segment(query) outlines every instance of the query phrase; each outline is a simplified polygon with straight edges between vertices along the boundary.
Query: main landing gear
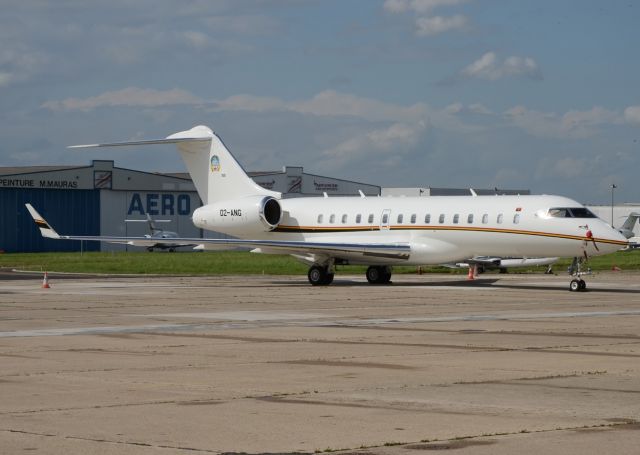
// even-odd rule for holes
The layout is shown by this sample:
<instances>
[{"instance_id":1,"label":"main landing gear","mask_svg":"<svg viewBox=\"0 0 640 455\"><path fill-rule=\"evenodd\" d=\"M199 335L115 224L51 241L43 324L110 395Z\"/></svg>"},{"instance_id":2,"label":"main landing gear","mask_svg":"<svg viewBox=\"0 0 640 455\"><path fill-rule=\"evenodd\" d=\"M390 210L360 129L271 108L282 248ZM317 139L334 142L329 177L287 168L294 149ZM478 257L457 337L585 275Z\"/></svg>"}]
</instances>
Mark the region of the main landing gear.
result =
<instances>
[{"instance_id":1,"label":"main landing gear","mask_svg":"<svg viewBox=\"0 0 640 455\"><path fill-rule=\"evenodd\" d=\"M587 290L586 282L582 278L582 276L591 274L591 269L589 268L585 271L582 270L584 259L580 257L574 257L571 265L568 270L570 275L574 277L570 282L569 286L569 290L573 292L583 292Z\"/></svg>"},{"instance_id":2,"label":"main landing gear","mask_svg":"<svg viewBox=\"0 0 640 455\"><path fill-rule=\"evenodd\" d=\"M332 283L334 278L334 265L326 265L314 264L309 268L308 275L309 283L314 286L328 285ZM370 266L366 272L367 281L371 284L387 284L390 282L392 271L391 267L387 266Z\"/></svg>"},{"instance_id":3,"label":"main landing gear","mask_svg":"<svg viewBox=\"0 0 640 455\"><path fill-rule=\"evenodd\" d=\"M334 278L334 271L329 267L316 264L312 265L308 272L308 279L310 283L315 286L320 285L328 285L332 283Z\"/></svg>"},{"instance_id":4,"label":"main landing gear","mask_svg":"<svg viewBox=\"0 0 640 455\"><path fill-rule=\"evenodd\" d=\"M392 273L391 267L387 266L370 266L366 272L366 278L370 284L388 284L390 281Z\"/></svg>"}]
</instances>

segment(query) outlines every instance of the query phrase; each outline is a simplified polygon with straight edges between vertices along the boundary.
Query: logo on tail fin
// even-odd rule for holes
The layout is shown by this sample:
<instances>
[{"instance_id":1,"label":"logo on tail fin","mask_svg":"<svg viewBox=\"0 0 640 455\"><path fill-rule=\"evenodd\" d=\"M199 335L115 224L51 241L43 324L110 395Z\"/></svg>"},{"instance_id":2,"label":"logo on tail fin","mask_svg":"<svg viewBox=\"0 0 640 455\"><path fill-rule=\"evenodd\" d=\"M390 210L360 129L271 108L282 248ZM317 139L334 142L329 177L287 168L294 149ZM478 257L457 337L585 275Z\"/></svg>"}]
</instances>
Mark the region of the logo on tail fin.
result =
<instances>
[{"instance_id":1,"label":"logo on tail fin","mask_svg":"<svg viewBox=\"0 0 640 455\"><path fill-rule=\"evenodd\" d=\"M219 172L221 168L219 158L217 155L213 155L211 158L210 164L211 172Z\"/></svg>"}]
</instances>

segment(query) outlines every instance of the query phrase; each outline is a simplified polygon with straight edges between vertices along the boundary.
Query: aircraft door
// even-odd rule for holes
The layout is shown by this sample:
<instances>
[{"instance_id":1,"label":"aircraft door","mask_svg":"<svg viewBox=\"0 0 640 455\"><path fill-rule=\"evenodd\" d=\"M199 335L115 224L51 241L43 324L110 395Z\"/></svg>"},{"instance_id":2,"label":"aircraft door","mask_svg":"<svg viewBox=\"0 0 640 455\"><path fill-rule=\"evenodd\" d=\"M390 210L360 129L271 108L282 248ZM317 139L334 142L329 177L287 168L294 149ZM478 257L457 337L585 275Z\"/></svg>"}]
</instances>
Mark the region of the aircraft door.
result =
<instances>
[{"instance_id":1,"label":"aircraft door","mask_svg":"<svg viewBox=\"0 0 640 455\"><path fill-rule=\"evenodd\" d=\"M380 229L383 230L389 230L390 226L390 216L391 210L389 209L384 209L382 213L380 224Z\"/></svg>"}]
</instances>

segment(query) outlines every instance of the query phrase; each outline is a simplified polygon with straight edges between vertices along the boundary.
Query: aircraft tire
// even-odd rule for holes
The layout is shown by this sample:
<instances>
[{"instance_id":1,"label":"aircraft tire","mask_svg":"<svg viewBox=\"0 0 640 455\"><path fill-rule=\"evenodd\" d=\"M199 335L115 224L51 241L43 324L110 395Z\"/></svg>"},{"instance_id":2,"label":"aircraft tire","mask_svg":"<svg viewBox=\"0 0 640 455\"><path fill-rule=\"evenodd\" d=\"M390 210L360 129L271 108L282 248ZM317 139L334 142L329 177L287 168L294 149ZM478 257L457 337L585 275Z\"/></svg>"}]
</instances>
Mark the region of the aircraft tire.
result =
<instances>
[{"instance_id":1,"label":"aircraft tire","mask_svg":"<svg viewBox=\"0 0 640 455\"><path fill-rule=\"evenodd\" d=\"M576 292L581 290L580 280L574 279L570 281L569 290L573 292Z\"/></svg>"},{"instance_id":2,"label":"aircraft tire","mask_svg":"<svg viewBox=\"0 0 640 455\"><path fill-rule=\"evenodd\" d=\"M580 279L579 282L579 291L585 292L586 290L586 282L584 280Z\"/></svg>"},{"instance_id":3,"label":"aircraft tire","mask_svg":"<svg viewBox=\"0 0 640 455\"><path fill-rule=\"evenodd\" d=\"M366 275L367 281L371 284L385 284L390 282L391 276L391 272L389 268L384 266L371 266L366 270Z\"/></svg>"},{"instance_id":4,"label":"aircraft tire","mask_svg":"<svg viewBox=\"0 0 640 455\"><path fill-rule=\"evenodd\" d=\"M327 273L326 275L325 282L322 284L326 285L330 285L333 282L334 278L334 274L332 273Z\"/></svg>"},{"instance_id":5,"label":"aircraft tire","mask_svg":"<svg viewBox=\"0 0 640 455\"><path fill-rule=\"evenodd\" d=\"M322 285L326 285L330 283L333 278L333 274L327 274L327 268L319 265L314 265L309 268L308 275L308 279L311 285L315 286ZM331 275L330 281L328 281L328 275Z\"/></svg>"}]
</instances>

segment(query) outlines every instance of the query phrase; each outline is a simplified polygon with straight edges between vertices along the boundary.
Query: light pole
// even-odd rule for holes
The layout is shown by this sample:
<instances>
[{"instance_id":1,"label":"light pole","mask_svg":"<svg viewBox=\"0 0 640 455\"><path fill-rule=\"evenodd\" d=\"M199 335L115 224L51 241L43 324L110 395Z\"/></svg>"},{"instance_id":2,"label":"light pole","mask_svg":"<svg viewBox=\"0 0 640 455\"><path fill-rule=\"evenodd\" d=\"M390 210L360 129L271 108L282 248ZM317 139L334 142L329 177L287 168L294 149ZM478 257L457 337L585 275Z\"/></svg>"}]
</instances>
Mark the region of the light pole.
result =
<instances>
[{"instance_id":1,"label":"light pole","mask_svg":"<svg viewBox=\"0 0 640 455\"><path fill-rule=\"evenodd\" d=\"M614 191L617 187L616 185L612 183L611 186L611 226L613 229L614 225Z\"/></svg>"}]
</instances>

